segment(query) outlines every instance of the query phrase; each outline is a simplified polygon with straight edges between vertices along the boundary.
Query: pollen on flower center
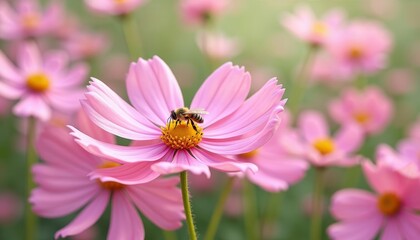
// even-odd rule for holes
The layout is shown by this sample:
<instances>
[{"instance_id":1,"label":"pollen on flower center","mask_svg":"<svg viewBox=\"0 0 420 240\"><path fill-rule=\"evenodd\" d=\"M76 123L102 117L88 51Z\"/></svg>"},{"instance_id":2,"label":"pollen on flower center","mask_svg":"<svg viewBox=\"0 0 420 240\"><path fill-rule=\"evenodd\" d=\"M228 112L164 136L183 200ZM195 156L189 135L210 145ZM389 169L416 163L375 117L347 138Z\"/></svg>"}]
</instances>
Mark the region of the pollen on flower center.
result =
<instances>
[{"instance_id":1,"label":"pollen on flower center","mask_svg":"<svg viewBox=\"0 0 420 240\"><path fill-rule=\"evenodd\" d=\"M327 34L328 30L327 26L323 23L321 22L317 22L313 24L312 28L312 32L316 35L321 36L325 36Z\"/></svg>"},{"instance_id":2,"label":"pollen on flower center","mask_svg":"<svg viewBox=\"0 0 420 240\"><path fill-rule=\"evenodd\" d=\"M348 54L349 58L354 60L358 60L362 58L364 54L363 50L360 46L354 45L355 46L351 46L348 52Z\"/></svg>"},{"instance_id":3,"label":"pollen on flower center","mask_svg":"<svg viewBox=\"0 0 420 240\"><path fill-rule=\"evenodd\" d=\"M125 185L117 182L110 181L104 182L100 180L98 180L99 185L103 188L107 189L108 190L117 190L121 189L125 187ZM109 161L106 161L101 165L97 168L111 168L116 167L121 165L118 163L113 162Z\"/></svg>"},{"instance_id":4,"label":"pollen on flower center","mask_svg":"<svg viewBox=\"0 0 420 240\"><path fill-rule=\"evenodd\" d=\"M29 13L25 15L24 15L22 19L22 24L24 28L29 29L33 29L35 28L39 25L40 21L39 15L34 13Z\"/></svg>"},{"instance_id":5,"label":"pollen on flower center","mask_svg":"<svg viewBox=\"0 0 420 240\"><path fill-rule=\"evenodd\" d=\"M365 113L357 113L353 115L354 120L359 123L362 124L363 124L367 123L370 119L370 118L369 114Z\"/></svg>"},{"instance_id":6,"label":"pollen on flower center","mask_svg":"<svg viewBox=\"0 0 420 240\"><path fill-rule=\"evenodd\" d=\"M49 89L50 85L50 81L48 76L46 74L42 73L37 73L35 74L29 75L26 80L26 84L29 89L35 92L43 92Z\"/></svg>"},{"instance_id":7,"label":"pollen on flower center","mask_svg":"<svg viewBox=\"0 0 420 240\"><path fill-rule=\"evenodd\" d=\"M118 4L116 5L123 4L127 1L125 0L114 0L114 3Z\"/></svg>"},{"instance_id":8,"label":"pollen on flower center","mask_svg":"<svg viewBox=\"0 0 420 240\"><path fill-rule=\"evenodd\" d=\"M244 159L251 159L257 155L259 151L257 150L259 149L256 149L252 151L246 153L240 154L238 156Z\"/></svg>"},{"instance_id":9,"label":"pollen on flower center","mask_svg":"<svg viewBox=\"0 0 420 240\"><path fill-rule=\"evenodd\" d=\"M387 216L391 216L394 215L399 212L400 209L402 204L400 198L394 193L384 193L379 196L377 203L377 206L382 213Z\"/></svg>"},{"instance_id":10,"label":"pollen on flower center","mask_svg":"<svg viewBox=\"0 0 420 240\"><path fill-rule=\"evenodd\" d=\"M331 139L327 138L323 138L323 139L314 140L313 145L318 151L321 155L326 155L334 151L335 150L335 146L333 141Z\"/></svg>"},{"instance_id":11,"label":"pollen on flower center","mask_svg":"<svg viewBox=\"0 0 420 240\"><path fill-rule=\"evenodd\" d=\"M188 149L192 148L196 146L201 142L203 133L203 129L195 123L197 131L193 128L192 124L187 122L188 121L183 121L177 124L175 120L171 120L165 127L161 127L162 134L161 139L166 145L174 149Z\"/></svg>"}]
</instances>

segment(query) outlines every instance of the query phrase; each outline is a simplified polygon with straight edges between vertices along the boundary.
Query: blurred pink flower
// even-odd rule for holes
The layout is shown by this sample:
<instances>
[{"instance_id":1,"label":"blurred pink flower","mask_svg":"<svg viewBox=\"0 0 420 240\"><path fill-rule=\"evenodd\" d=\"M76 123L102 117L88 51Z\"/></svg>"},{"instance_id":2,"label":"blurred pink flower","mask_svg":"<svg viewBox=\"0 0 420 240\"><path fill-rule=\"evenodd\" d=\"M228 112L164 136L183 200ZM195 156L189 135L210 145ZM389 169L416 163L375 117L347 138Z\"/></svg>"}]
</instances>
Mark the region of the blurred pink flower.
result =
<instances>
[{"instance_id":1,"label":"blurred pink flower","mask_svg":"<svg viewBox=\"0 0 420 240\"><path fill-rule=\"evenodd\" d=\"M11 103L10 100L9 100L5 98L0 96L0 116L4 116L8 114L9 112Z\"/></svg>"},{"instance_id":2,"label":"blurred pink flower","mask_svg":"<svg viewBox=\"0 0 420 240\"><path fill-rule=\"evenodd\" d=\"M0 52L0 87L0 95L10 99L17 99L20 101L14 106L13 111L17 116L24 117L33 116L41 120L46 121L51 117L51 108L60 112L71 112L76 110L80 107L79 98L82 97L83 90L77 87L82 84L85 79L88 69L85 64L78 64L69 70L65 68L68 63L66 55L60 52L51 52L42 57L39 49L33 44L22 44L17 57L17 68Z\"/></svg>"},{"instance_id":3,"label":"blurred pink flower","mask_svg":"<svg viewBox=\"0 0 420 240\"><path fill-rule=\"evenodd\" d=\"M73 133L79 144L92 153L108 159L116 158L135 165L147 161L156 163L151 167L156 171L162 174L176 173L187 170L197 174L204 174L210 178L210 167L225 172L234 172L250 170L257 171L255 164L240 162L224 156L240 154L251 151L262 146L272 135L278 120L277 113L283 110L284 101L281 100L284 90L275 79L271 79L255 94L245 101L249 92L251 81L250 74L240 67L227 63L223 65L207 78L192 100L191 109L204 109L210 114L201 116L204 120L203 124L194 123L195 127L186 121L177 122L171 119L171 111L184 107L182 94L174 75L166 64L157 56L150 60L141 59L136 63L132 63L127 78L127 86L128 96L134 107L129 105L103 83L95 78L91 83L86 98L82 104L89 117L99 126L107 131L124 138L134 140L132 146L128 147L105 143L90 137L73 127ZM107 171L106 176L123 177L117 167L114 173Z\"/></svg>"},{"instance_id":4,"label":"blurred pink flower","mask_svg":"<svg viewBox=\"0 0 420 240\"><path fill-rule=\"evenodd\" d=\"M227 9L227 8L231 0L180 0L180 8L182 16L185 22L192 24L203 24L210 20L215 16L220 14Z\"/></svg>"},{"instance_id":5,"label":"blurred pink flower","mask_svg":"<svg viewBox=\"0 0 420 240\"><path fill-rule=\"evenodd\" d=\"M348 124L343 126L334 137L330 137L328 125L322 114L314 111L304 111L299 118L298 126L300 133L303 138L303 156L313 165L318 167L333 166L350 166L358 163L359 157L351 156L351 153L357 150L361 145L364 139L362 130L354 124Z\"/></svg>"},{"instance_id":6,"label":"blurred pink flower","mask_svg":"<svg viewBox=\"0 0 420 240\"><path fill-rule=\"evenodd\" d=\"M407 94L411 92L415 89L415 75L413 71L409 69L405 69L401 68L402 69L394 69L388 72L385 81L386 86L388 91L393 94L398 95L402 95Z\"/></svg>"},{"instance_id":7,"label":"blurred pink flower","mask_svg":"<svg viewBox=\"0 0 420 240\"><path fill-rule=\"evenodd\" d=\"M371 193L365 190L353 189L346 189L338 191L332 198L331 211L332 215L341 222L331 225L328 229L328 233L331 238L339 240L370 239L374 239L377 234L381 231L381 239L385 240L406 239L417 239L420 232L420 216L416 213L420 208L420 184L419 179L408 178L392 168L386 165L381 165L375 166L366 160L362 165L366 179L376 193Z\"/></svg>"},{"instance_id":8,"label":"blurred pink flower","mask_svg":"<svg viewBox=\"0 0 420 240\"><path fill-rule=\"evenodd\" d=\"M63 47L68 53L73 60L88 59L100 54L104 52L108 45L108 41L106 36L102 34L97 34L89 32L77 32L63 42Z\"/></svg>"},{"instance_id":9,"label":"blurred pink flower","mask_svg":"<svg viewBox=\"0 0 420 240\"><path fill-rule=\"evenodd\" d=\"M11 6L5 1L0 1L0 38L10 40L23 39L42 36L51 32L57 27L57 24L60 20L61 6L53 1L49 5L45 11L39 10L39 5L37 0L17 0L16 3L16 10L11 8Z\"/></svg>"},{"instance_id":10,"label":"blurred pink flower","mask_svg":"<svg viewBox=\"0 0 420 240\"><path fill-rule=\"evenodd\" d=\"M270 140L260 148L248 153L241 154L237 156L238 160L254 163L258 168L258 172L254 173L247 172L246 177L255 184L270 192L275 192L287 190L289 186L301 180L309 166L307 162L300 157L293 155L293 151L288 145L294 145L293 147L299 145L296 134L290 130L289 121L290 115L283 112L281 115L282 122Z\"/></svg>"},{"instance_id":11,"label":"blurred pink flower","mask_svg":"<svg viewBox=\"0 0 420 240\"><path fill-rule=\"evenodd\" d=\"M376 153L377 165L387 165L393 168L398 171L402 174L406 176L415 178L420 177L420 158L415 155L419 153L418 147L416 150L419 145L418 143L403 142L399 144L398 148L398 152L394 151L391 147L385 144L382 144L377 147Z\"/></svg>"},{"instance_id":12,"label":"blurred pink flower","mask_svg":"<svg viewBox=\"0 0 420 240\"><path fill-rule=\"evenodd\" d=\"M66 128L51 127L45 128L38 139L36 146L39 153L44 162L33 166L34 180L39 186L31 193L30 201L36 214L49 218L55 218L68 215L84 207L72 222L55 234L56 238L79 234L93 225L103 213L109 201L111 201L111 221L107 239L144 239L144 231L142 222L137 212L136 207L156 225L167 230L173 230L179 228L184 217L181 192L176 186L180 182L177 178L155 179L158 175L148 170L146 175L137 169L131 169L143 178L142 184L131 185L128 183L109 180L103 181L90 179L88 175L91 171L99 168L108 169L121 165L90 154L77 145L69 134ZM97 127L84 115L80 114L78 120L78 127L92 136L110 144L115 143L114 136ZM150 163L143 163L144 168L150 168Z\"/></svg>"},{"instance_id":13,"label":"blurred pink flower","mask_svg":"<svg viewBox=\"0 0 420 240\"><path fill-rule=\"evenodd\" d=\"M237 40L232 39L225 36L224 34L220 33L204 32L200 32L197 37L197 43L200 49L204 54L212 59L220 60L227 59L231 58L239 53L240 49Z\"/></svg>"},{"instance_id":14,"label":"blurred pink flower","mask_svg":"<svg viewBox=\"0 0 420 240\"><path fill-rule=\"evenodd\" d=\"M357 123L367 134L376 134L381 133L388 124L393 114L393 106L391 100L377 87L370 86L362 91L352 89L348 89L343 92L341 98L332 101L329 107L329 111L331 116L334 120L342 125L350 123Z\"/></svg>"},{"instance_id":15,"label":"blurred pink flower","mask_svg":"<svg viewBox=\"0 0 420 240\"><path fill-rule=\"evenodd\" d=\"M344 13L338 10L333 10L327 13L323 18L319 19L315 16L312 10L307 6L302 6L295 10L297 11L293 14L289 14L281 19L281 23L292 33L298 38L312 45L316 46L325 45L327 41L337 33L342 27L344 20Z\"/></svg>"},{"instance_id":16,"label":"blurred pink flower","mask_svg":"<svg viewBox=\"0 0 420 240\"><path fill-rule=\"evenodd\" d=\"M335 34L327 44L327 48L332 55L347 71L353 75L371 73L373 73L386 66L387 60L392 44L392 39L390 33L382 26L374 22L362 21L355 21L343 29L339 34Z\"/></svg>"},{"instance_id":17,"label":"blurred pink flower","mask_svg":"<svg viewBox=\"0 0 420 240\"><path fill-rule=\"evenodd\" d=\"M95 12L112 15L125 15L130 13L134 11L134 10L142 5L148 1L146 0L85 0L86 5L93 11Z\"/></svg>"},{"instance_id":18,"label":"blurred pink flower","mask_svg":"<svg viewBox=\"0 0 420 240\"><path fill-rule=\"evenodd\" d=\"M420 117L418 117L417 121L411 126L408 133L409 137L415 139L420 140Z\"/></svg>"},{"instance_id":19,"label":"blurred pink flower","mask_svg":"<svg viewBox=\"0 0 420 240\"><path fill-rule=\"evenodd\" d=\"M320 55L318 54L313 63L310 74L313 81L325 84L325 85L333 87L333 86L337 86L344 82L348 82L351 77L345 69L333 58L329 55Z\"/></svg>"},{"instance_id":20,"label":"blurred pink flower","mask_svg":"<svg viewBox=\"0 0 420 240\"><path fill-rule=\"evenodd\" d=\"M15 194L11 192L0 192L0 224L9 224L13 222L19 218L21 214L23 209L23 205L21 199Z\"/></svg>"}]
</instances>

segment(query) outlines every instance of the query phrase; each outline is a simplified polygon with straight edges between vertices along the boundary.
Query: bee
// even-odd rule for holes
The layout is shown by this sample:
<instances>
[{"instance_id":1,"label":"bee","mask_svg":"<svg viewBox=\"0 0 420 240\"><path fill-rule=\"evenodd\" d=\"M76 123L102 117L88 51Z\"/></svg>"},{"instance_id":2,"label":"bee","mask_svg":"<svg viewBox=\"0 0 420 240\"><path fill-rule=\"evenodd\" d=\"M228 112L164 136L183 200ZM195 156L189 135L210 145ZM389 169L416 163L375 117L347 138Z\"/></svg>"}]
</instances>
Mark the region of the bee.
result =
<instances>
[{"instance_id":1,"label":"bee","mask_svg":"<svg viewBox=\"0 0 420 240\"><path fill-rule=\"evenodd\" d=\"M176 125L175 126L182 121L187 121L187 126L190 122L195 131L198 132L195 123L201 123L205 122L201 115L207 114L209 113L203 110L205 109L190 109L186 107L182 107L184 108L179 108L171 111L170 117L168 119L168 123L171 119L176 121Z\"/></svg>"}]
</instances>

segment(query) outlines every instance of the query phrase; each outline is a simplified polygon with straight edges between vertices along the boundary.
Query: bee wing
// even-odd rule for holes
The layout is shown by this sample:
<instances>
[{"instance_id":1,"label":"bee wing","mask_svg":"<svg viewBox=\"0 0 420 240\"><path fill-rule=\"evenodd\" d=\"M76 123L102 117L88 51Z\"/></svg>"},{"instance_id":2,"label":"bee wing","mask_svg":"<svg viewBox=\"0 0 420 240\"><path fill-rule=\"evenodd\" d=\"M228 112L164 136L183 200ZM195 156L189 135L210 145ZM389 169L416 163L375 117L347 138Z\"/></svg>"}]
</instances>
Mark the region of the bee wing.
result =
<instances>
[{"instance_id":1,"label":"bee wing","mask_svg":"<svg viewBox=\"0 0 420 240\"><path fill-rule=\"evenodd\" d=\"M195 109L190 109L185 113L188 114L197 114L204 115L209 113L202 108L197 108Z\"/></svg>"}]
</instances>

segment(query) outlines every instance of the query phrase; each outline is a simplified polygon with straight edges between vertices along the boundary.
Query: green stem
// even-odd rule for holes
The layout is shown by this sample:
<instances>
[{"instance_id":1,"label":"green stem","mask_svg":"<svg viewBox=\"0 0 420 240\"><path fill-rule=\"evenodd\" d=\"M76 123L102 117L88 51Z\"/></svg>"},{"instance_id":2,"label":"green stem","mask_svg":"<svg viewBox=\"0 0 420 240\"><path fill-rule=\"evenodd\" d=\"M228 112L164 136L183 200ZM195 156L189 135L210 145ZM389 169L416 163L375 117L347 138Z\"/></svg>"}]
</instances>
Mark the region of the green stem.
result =
<instances>
[{"instance_id":1,"label":"green stem","mask_svg":"<svg viewBox=\"0 0 420 240\"><path fill-rule=\"evenodd\" d=\"M314 190L312 198L312 208L311 231L311 235L310 239L313 240L320 240L322 236L322 230L321 232L322 226L322 205L324 182L323 178L325 169L320 167L315 167L315 175Z\"/></svg>"},{"instance_id":2,"label":"green stem","mask_svg":"<svg viewBox=\"0 0 420 240\"><path fill-rule=\"evenodd\" d=\"M171 231L163 231L163 235L165 240L177 240L177 236L176 236L175 232Z\"/></svg>"},{"instance_id":3,"label":"green stem","mask_svg":"<svg viewBox=\"0 0 420 240\"><path fill-rule=\"evenodd\" d=\"M134 16L130 15L121 15L120 18L126 44L130 55L132 59L132 60L136 60L140 57L142 56L141 47L141 40L139 35L138 34L136 23Z\"/></svg>"},{"instance_id":4,"label":"green stem","mask_svg":"<svg viewBox=\"0 0 420 240\"><path fill-rule=\"evenodd\" d=\"M205 235L204 240L210 240L214 239L224 208L225 204L230 192L231 192L234 182L235 178L231 177L226 183L223 188L217 204L210 221L209 226Z\"/></svg>"},{"instance_id":5,"label":"green stem","mask_svg":"<svg viewBox=\"0 0 420 240\"><path fill-rule=\"evenodd\" d=\"M265 228L269 228L273 225L270 224L272 223L276 220L279 213L279 209L281 205L281 192L277 192L279 193L271 193L268 200L261 223L261 239L265 239L264 235L265 229Z\"/></svg>"},{"instance_id":6,"label":"green stem","mask_svg":"<svg viewBox=\"0 0 420 240\"><path fill-rule=\"evenodd\" d=\"M301 70L300 71L297 75L292 85L291 93L289 98L290 100L289 109L293 115L294 116L296 116L297 112L298 112L300 103L302 99L306 89L306 79L308 76L308 72L310 69L311 64L312 66L312 61L316 53L317 49L317 47L311 46L307 52L306 56L304 59Z\"/></svg>"},{"instance_id":7,"label":"green stem","mask_svg":"<svg viewBox=\"0 0 420 240\"><path fill-rule=\"evenodd\" d=\"M36 124L36 120L34 117L30 117L28 123L28 129L26 142L27 146L26 173L27 177L26 192L25 215L25 240L31 240L36 239L36 230L37 220L36 215L32 212L31 208L31 204L29 202L29 198L32 190L35 186L35 183L33 181L32 171L32 167L37 161L37 157L35 148Z\"/></svg>"},{"instance_id":8,"label":"green stem","mask_svg":"<svg viewBox=\"0 0 420 240\"><path fill-rule=\"evenodd\" d=\"M249 182L245 180L244 181L244 211L245 223L247 239L250 240L258 240L258 232L259 234L258 225L258 211L257 207L255 189L253 185Z\"/></svg>"},{"instance_id":9,"label":"green stem","mask_svg":"<svg viewBox=\"0 0 420 240\"><path fill-rule=\"evenodd\" d=\"M190 238L190 240L197 240L197 236L196 235L194 222L191 209L189 194L188 185L187 173L188 172L184 171L180 173L181 185L182 195L184 207L184 209L186 216L187 225Z\"/></svg>"}]
</instances>

